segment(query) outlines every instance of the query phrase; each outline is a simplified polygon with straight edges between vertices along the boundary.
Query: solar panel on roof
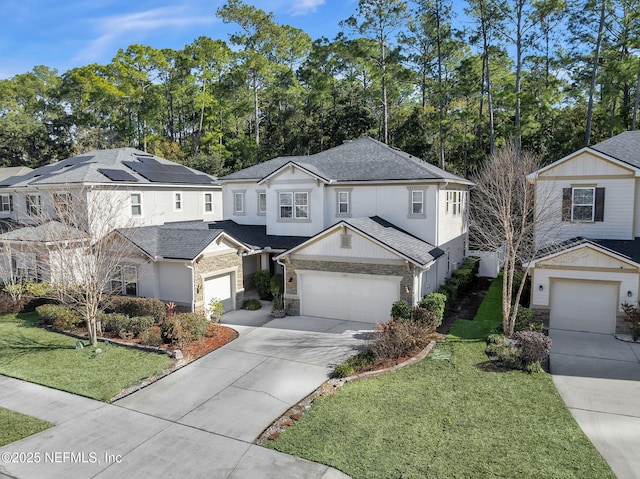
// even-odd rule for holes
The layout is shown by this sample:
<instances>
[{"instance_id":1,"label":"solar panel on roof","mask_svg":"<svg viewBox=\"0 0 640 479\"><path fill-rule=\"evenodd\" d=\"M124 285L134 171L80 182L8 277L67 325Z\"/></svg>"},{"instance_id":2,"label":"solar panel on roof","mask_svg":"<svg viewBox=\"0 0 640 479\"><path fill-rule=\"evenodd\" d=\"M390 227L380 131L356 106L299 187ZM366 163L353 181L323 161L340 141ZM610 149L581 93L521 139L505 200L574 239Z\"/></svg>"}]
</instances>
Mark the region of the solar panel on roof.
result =
<instances>
[{"instance_id":1,"label":"solar panel on roof","mask_svg":"<svg viewBox=\"0 0 640 479\"><path fill-rule=\"evenodd\" d=\"M143 163L126 161L122 163L151 182L173 183L196 184L212 184L213 182L208 176L194 172L182 165L155 163Z\"/></svg>"},{"instance_id":2,"label":"solar panel on roof","mask_svg":"<svg viewBox=\"0 0 640 479\"><path fill-rule=\"evenodd\" d=\"M133 176L125 171L114 169L99 169L97 170L105 176L113 181L125 181L138 182L138 179Z\"/></svg>"}]
</instances>

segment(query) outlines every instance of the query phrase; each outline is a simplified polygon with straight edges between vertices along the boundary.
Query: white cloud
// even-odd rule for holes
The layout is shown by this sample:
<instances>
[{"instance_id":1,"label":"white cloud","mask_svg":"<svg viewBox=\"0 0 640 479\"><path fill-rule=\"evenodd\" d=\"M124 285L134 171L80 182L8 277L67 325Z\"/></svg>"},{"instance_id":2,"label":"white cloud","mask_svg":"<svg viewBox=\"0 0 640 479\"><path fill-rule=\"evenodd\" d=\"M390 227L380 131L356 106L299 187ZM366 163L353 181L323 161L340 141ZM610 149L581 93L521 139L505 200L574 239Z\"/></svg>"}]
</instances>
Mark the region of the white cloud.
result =
<instances>
[{"instance_id":1,"label":"white cloud","mask_svg":"<svg viewBox=\"0 0 640 479\"><path fill-rule=\"evenodd\" d=\"M193 14L183 7L163 7L140 12L120 15L116 15L93 19L89 21L94 25L94 30L98 36L89 42L81 51L77 53L72 61L73 63L84 62L95 62L97 58L107 54L115 55L117 49L138 42L144 42L147 35L154 33L161 29L183 29L191 26L212 24L217 21L214 15Z\"/></svg>"},{"instance_id":2,"label":"white cloud","mask_svg":"<svg viewBox=\"0 0 640 479\"><path fill-rule=\"evenodd\" d=\"M292 16L299 16L306 15L310 13L314 13L317 9L317 8L325 3L325 0L296 0L292 2L293 4L290 9Z\"/></svg>"}]
</instances>

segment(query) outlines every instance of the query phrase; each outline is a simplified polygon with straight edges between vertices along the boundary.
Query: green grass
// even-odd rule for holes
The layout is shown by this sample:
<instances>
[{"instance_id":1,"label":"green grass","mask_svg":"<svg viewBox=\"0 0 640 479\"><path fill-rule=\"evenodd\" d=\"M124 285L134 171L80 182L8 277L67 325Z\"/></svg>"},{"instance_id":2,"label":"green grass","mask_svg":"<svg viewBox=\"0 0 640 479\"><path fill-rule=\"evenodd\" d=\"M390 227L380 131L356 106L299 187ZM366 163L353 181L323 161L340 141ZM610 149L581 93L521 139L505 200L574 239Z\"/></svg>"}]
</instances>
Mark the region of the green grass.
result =
<instances>
[{"instance_id":1,"label":"green grass","mask_svg":"<svg viewBox=\"0 0 640 479\"><path fill-rule=\"evenodd\" d=\"M0 447L40 432L53 426L53 424L28 416L0 407Z\"/></svg>"},{"instance_id":2,"label":"green grass","mask_svg":"<svg viewBox=\"0 0 640 479\"><path fill-rule=\"evenodd\" d=\"M0 317L0 374L6 375L80 395L104 401L110 400L122 390L140 380L154 375L171 364L171 360L168 356L99 343L98 348L86 347L80 350L75 349L76 339L35 327L40 317L36 312L22 315L9 315ZM95 352L99 348L103 353Z\"/></svg>"},{"instance_id":3,"label":"green grass","mask_svg":"<svg viewBox=\"0 0 640 479\"><path fill-rule=\"evenodd\" d=\"M529 375L520 371L496 372L490 366L484 353L486 335L500 325L500 285L495 281L474 321L460 320L453 326L451 336L423 361L382 377L347 384L334 395L319 399L295 426L289 427L277 440L264 443L268 447L338 468L354 478L548 478L615 478L611 470L577 425L556 391L550 376L546 374Z\"/></svg>"}]
</instances>

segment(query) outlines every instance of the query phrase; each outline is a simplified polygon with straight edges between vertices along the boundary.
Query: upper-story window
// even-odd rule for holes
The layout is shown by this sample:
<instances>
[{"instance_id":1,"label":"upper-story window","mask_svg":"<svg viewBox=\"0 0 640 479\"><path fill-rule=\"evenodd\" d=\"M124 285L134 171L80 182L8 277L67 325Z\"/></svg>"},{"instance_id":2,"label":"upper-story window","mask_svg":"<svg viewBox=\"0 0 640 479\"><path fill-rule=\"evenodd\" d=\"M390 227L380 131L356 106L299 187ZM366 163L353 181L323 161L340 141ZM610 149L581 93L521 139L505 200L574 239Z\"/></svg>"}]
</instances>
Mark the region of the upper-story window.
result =
<instances>
[{"instance_id":1,"label":"upper-story window","mask_svg":"<svg viewBox=\"0 0 640 479\"><path fill-rule=\"evenodd\" d=\"M279 219L304 220L309 220L309 192L279 192Z\"/></svg>"},{"instance_id":2,"label":"upper-story window","mask_svg":"<svg viewBox=\"0 0 640 479\"><path fill-rule=\"evenodd\" d=\"M142 194L140 193L132 193L130 197L131 207L131 215L135 217L136 216L141 216L142 214Z\"/></svg>"},{"instance_id":3,"label":"upper-story window","mask_svg":"<svg viewBox=\"0 0 640 479\"><path fill-rule=\"evenodd\" d=\"M13 211L13 196L8 194L3 194L5 195L0 195L0 211L5 212L9 212Z\"/></svg>"},{"instance_id":4,"label":"upper-story window","mask_svg":"<svg viewBox=\"0 0 640 479\"><path fill-rule=\"evenodd\" d=\"M267 197L266 192L262 191L257 192L258 203L257 207L258 215L266 215L267 205Z\"/></svg>"},{"instance_id":5,"label":"upper-story window","mask_svg":"<svg viewBox=\"0 0 640 479\"><path fill-rule=\"evenodd\" d=\"M409 209L408 216L416 218L422 218L426 217L425 202L425 190L421 189L413 188L409 187Z\"/></svg>"},{"instance_id":6,"label":"upper-story window","mask_svg":"<svg viewBox=\"0 0 640 479\"><path fill-rule=\"evenodd\" d=\"M63 214L70 213L73 205L72 201L72 197L71 193L54 193L53 197L53 201L54 211L58 214Z\"/></svg>"},{"instance_id":7,"label":"upper-story window","mask_svg":"<svg viewBox=\"0 0 640 479\"><path fill-rule=\"evenodd\" d=\"M241 215L245 214L245 191L233 192L234 202L234 215Z\"/></svg>"},{"instance_id":8,"label":"upper-story window","mask_svg":"<svg viewBox=\"0 0 640 479\"><path fill-rule=\"evenodd\" d=\"M182 192L174 192L174 211L182 211Z\"/></svg>"},{"instance_id":9,"label":"upper-story window","mask_svg":"<svg viewBox=\"0 0 640 479\"><path fill-rule=\"evenodd\" d=\"M337 210L336 212L337 216L343 216L343 217L351 215L351 201L350 203L351 195L351 190L340 190L336 192L337 196Z\"/></svg>"},{"instance_id":10,"label":"upper-story window","mask_svg":"<svg viewBox=\"0 0 640 479\"><path fill-rule=\"evenodd\" d=\"M26 208L28 216L38 216L41 214L42 210L41 196L38 194L30 194L26 196Z\"/></svg>"},{"instance_id":11,"label":"upper-story window","mask_svg":"<svg viewBox=\"0 0 640 479\"><path fill-rule=\"evenodd\" d=\"M562 217L563 221L584 222L594 222L603 221L604 211L604 188L598 188L594 186L578 186L570 188L563 188L563 206Z\"/></svg>"},{"instance_id":12,"label":"upper-story window","mask_svg":"<svg viewBox=\"0 0 640 479\"><path fill-rule=\"evenodd\" d=\"M464 192L460 191L446 191L446 212L455 215L459 215L462 211Z\"/></svg>"},{"instance_id":13,"label":"upper-story window","mask_svg":"<svg viewBox=\"0 0 640 479\"><path fill-rule=\"evenodd\" d=\"M211 193L204 193L204 212L207 213L212 213L213 211L213 194Z\"/></svg>"}]
</instances>

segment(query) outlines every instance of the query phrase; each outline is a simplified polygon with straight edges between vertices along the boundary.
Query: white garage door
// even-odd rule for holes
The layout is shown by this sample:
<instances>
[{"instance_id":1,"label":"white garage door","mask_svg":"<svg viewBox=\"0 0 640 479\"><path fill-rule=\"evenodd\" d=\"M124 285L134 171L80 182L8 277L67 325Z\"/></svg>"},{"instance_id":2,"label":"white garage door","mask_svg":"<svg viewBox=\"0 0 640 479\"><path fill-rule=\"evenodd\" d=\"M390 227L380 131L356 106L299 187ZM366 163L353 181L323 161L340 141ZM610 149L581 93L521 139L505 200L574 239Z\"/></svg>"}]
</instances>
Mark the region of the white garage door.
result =
<instances>
[{"instance_id":1,"label":"white garage door","mask_svg":"<svg viewBox=\"0 0 640 479\"><path fill-rule=\"evenodd\" d=\"M299 276L299 293L301 300L301 314L306 315L374 323L385 322L389 319L392 303L400 299L400 280L383 276L369 275L346 275L338 273L324 274L307 273Z\"/></svg>"},{"instance_id":2,"label":"white garage door","mask_svg":"<svg viewBox=\"0 0 640 479\"><path fill-rule=\"evenodd\" d=\"M220 299L223 303L225 312L231 311L235 309L235 296L233 292L233 273L228 273L223 275L213 277L205 279L204 284L204 294L205 308L208 307L210 301L214 298Z\"/></svg>"},{"instance_id":3,"label":"white garage door","mask_svg":"<svg viewBox=\"0 0 640 479\"><path fill-rule=\"evenodd\" d=\"M615 328L616 314L618 307L619 283L613 282L595 281L553 280L551 284L550 321L550 328L598 333L613 334Z\"/></svg>"}]
</instances>

